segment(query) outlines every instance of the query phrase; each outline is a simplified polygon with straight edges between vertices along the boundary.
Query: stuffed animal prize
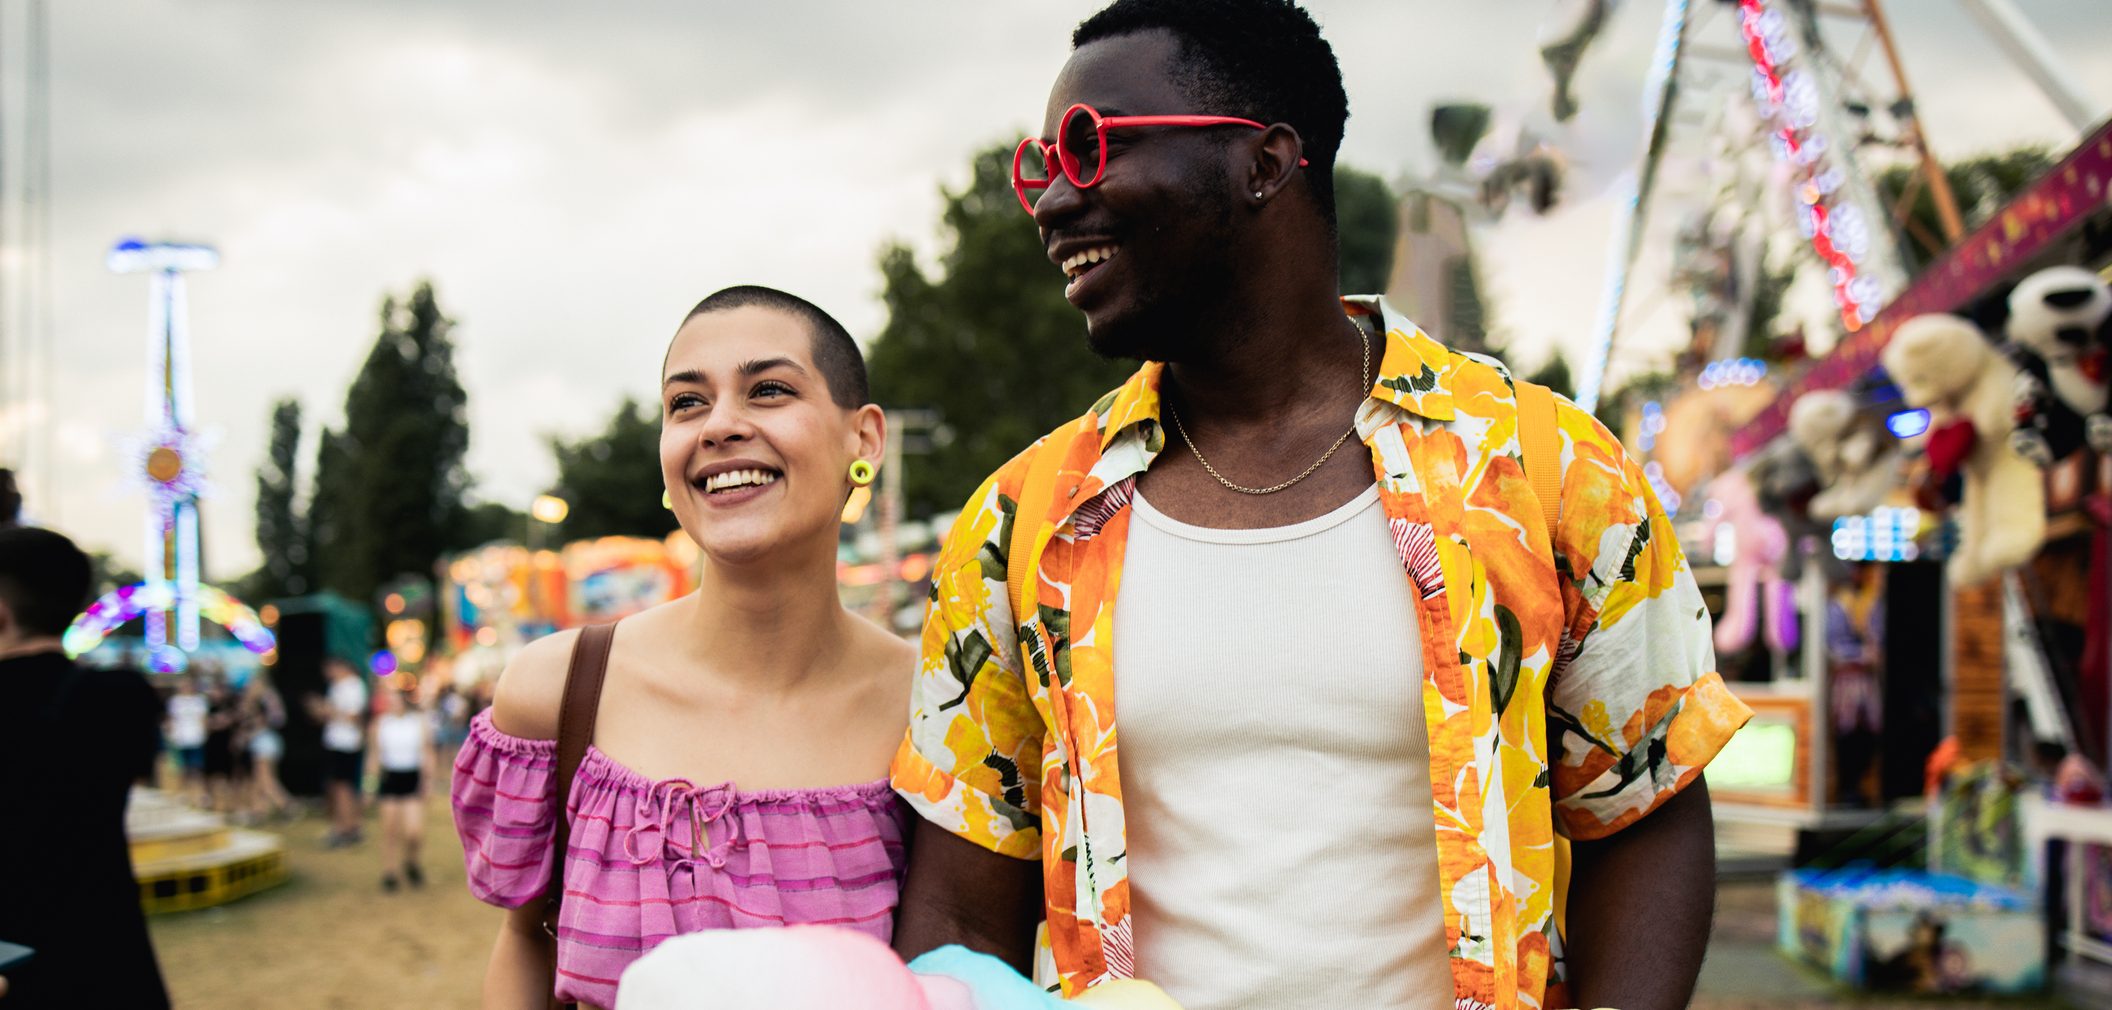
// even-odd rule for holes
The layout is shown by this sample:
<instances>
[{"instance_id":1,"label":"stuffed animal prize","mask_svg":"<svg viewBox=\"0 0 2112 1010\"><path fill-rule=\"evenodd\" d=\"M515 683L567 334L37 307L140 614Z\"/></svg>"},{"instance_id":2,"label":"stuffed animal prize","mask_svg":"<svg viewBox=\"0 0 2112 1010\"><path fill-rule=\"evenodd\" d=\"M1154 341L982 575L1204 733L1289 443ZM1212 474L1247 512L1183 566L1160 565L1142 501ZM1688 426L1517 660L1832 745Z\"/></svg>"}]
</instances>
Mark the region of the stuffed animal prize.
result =
<instances>
[{"instance_id":1,"label":"stuffed animal prize","mask_svg":"<svg viewBox=\"0 0 2112 1010\"><path fill-rule=\"evenodd\" d=\"M1905 457L1898 444L1877 417L1864 415L1852 394L1838 390L1820 390L1804 394L1791 407L1786 425L1789 436L1813 463L1820 487L1807 506L1810 519L1826 522L1845 516L1866 514L1881 504L1896 484Z\"/></svg>"},{"instance_id":2,"label":"stuffed animal prize","mask_svg":"<svg viewBox=\"0 0 2112 1010\"><path fill-rule=\"evenodd\" d=\"M2016 427L2010 440L2019 453L2043 467L2062 459L2086 444L2100 453L2112 452L2112 415L2107 415L2107 352L2112 343L2112 285L2085 268L2059 265L2027 276L2008 296L2007 351L2020 372L2014 392Z\"/></svg>"},{"instance_id":3,"label":"stuffed animal prize","mask_svg":"<svg viewBox=\"0 0 2112 1010\"><path fill-rule=\"evenodd\" d=\"M1953 466L1963 489L1957 517L1959 540L1947 570L1953 585L1973 585L2030 559L2043 538L2045 527L2044 481L2041 471L2013 448L2008 437L2013 425L2017 370L1966 318L1928 313L1901 323L1882 353L1882 362L1909 405L1932 411L1928 448L1931 472L1939 481L1951 475L1941 470Z\"/></svg>"}]
</instances>

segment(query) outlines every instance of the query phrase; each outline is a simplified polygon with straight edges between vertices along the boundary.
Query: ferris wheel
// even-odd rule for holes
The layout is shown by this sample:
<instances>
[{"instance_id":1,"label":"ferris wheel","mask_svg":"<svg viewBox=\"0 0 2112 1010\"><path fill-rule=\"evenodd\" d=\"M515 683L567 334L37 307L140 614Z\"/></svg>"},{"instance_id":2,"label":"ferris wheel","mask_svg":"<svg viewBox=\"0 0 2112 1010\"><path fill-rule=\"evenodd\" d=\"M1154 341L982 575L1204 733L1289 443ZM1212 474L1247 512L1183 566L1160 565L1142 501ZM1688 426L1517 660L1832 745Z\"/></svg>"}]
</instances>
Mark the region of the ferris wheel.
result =
<instances>
[{"instance_id":1,"label":"ferris wheel","mask_svg":"<svg viewBox=\"0 0 2112 1010\"><path fill-rule=\"evenodd\" d=\"M1673 284L1692 298L1697 340L1691 356L1697 365L1740 357L1763 263L1781 263L1789 251L1830 290L1840 333L1855 333L1907 285L1908 206L1925 189L1937 211L1941 245L1957 242L1965 228L1945 175L1933 157L1881 0L1824 3L1817 0L1666 0L1644 90L1645 128L1635 167L1623 180L1593 340L1578 377L1578 403L1595 409L1628 317L1632 276L1652 212L1678 214ZM2078 132L2092 124L2091 107L2030 24L2005 0L1958 0ZM1872 183L1876 168L1907 166L1907 199L1889 206Z\"/></svg>"}]
</instances>

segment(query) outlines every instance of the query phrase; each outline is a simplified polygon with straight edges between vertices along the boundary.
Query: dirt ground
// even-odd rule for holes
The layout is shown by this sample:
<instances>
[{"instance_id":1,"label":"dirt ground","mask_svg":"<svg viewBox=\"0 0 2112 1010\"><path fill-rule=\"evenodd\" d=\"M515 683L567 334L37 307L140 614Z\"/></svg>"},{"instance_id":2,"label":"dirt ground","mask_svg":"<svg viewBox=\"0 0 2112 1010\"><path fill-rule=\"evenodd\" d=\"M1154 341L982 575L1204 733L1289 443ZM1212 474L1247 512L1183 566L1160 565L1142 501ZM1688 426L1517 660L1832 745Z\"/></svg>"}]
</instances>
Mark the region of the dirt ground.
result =
<instances>
[{"instance_id":1,"label":"dirt ground","mask_svg":"<svg viewBox=\"0 0 2112 1010\"><path fill-rule=\"evenodd\" d=\"M475 1008L484 966L503 913L470 897L445 795L428 796L427 836L422 861L428 880L424 889L383 893L374 818L370 815L365 843L356 847L327 851L320 843L326 826L318 816L271 828L287 843L290 880L278 887L218 908L150 917L154 945L175 1007L256 1010L301 1007L353 1010L384 1007Z\"/></svg>"},{"instance_id":2,"label":"dirt ground","mask_svg":"<svg viewBox=\"0 0 2112 1010\"><path fill-rule=\"evenodd\" d=\"M502 914L469 897L444 795L430 796L427 840L423 861L429 880L423 891L382 892L372 819L363 846L327 851L320 844L324 824L314 816L277 829L288 844L291 880L277 888L216 909L152 917L150 924L162 967L178 1010L275 1010L292 1007L349 1010L381 1007L476 1008L483 968ZM1783 1010L1847 1005L1864 1010L2057 1010L2065 1005L2055 1000L1901 1000L1860 996L1835 989L1816 973L1792 964L1773 951L1775 922L1772 884L1764 879L1728 881L1720 890L1714 934L1695 1010Z\"/></svg>"}]
</instances>

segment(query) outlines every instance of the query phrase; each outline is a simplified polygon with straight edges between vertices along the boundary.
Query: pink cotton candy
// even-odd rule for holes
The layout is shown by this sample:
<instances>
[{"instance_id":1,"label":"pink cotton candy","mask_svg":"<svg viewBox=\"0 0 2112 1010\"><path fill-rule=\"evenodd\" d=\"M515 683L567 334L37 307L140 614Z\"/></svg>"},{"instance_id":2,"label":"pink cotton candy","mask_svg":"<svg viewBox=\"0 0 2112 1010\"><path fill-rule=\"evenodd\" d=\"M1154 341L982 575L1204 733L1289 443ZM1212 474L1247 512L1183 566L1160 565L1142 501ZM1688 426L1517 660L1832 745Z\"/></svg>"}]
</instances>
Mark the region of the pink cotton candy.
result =
<instances>
[{"instance_id":1,"label":"pink cotton candy","mask_svg":"<svg viewBox=\"0 0 2112 1010\"><path fill-rule=\"evenodd\" d=\"M629 966L617 987L617 1010L974 1010L972 999L957 983L940 1003L885 944L863 933L823 926L795 926L778 929L714 930L671 937Z\"/></svg>"},{"instance_id":2,"label":"pink cotton candy","mask_svg":"<svg viewBox=\"0 0 2112 1010\"><path fill-rule=\"evenodd\" d=\"M671 937L637 960L622 974L614 1010L1055 1010L1068 1004L1036 987L994 958L951 947L919 959L917 973L905 966L887 945L864 933L827 926L794 926L779 929L713 930ZM1119 979L1099 985L1076 999L1077 1005L1108 1010L1181 1010L1152 983Z\"/></svg>"}]
</instances>

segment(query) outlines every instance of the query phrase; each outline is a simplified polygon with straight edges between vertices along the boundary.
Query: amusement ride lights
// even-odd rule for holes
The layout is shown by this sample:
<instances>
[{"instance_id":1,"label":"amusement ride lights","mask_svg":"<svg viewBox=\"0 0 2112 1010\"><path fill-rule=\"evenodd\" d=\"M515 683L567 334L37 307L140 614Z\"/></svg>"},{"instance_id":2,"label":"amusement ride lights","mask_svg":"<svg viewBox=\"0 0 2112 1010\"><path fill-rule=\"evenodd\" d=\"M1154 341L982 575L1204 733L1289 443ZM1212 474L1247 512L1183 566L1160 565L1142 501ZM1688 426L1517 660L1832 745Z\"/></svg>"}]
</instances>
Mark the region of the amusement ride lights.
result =
<instances>
[{"instance_id":1,"label":"amusement ride lights","mask_svg":"<svg viewBox=\"0 0 2112 1010\"><path fill-rule=\"evenodd\" d=\"M212 269L218 263L217 252L202 245L122 239L109 253L106 265L115 273L151 272L147 386L145 400L147 428L137 460L151 502L145 525L145 581L110 592L90 606L68 629L62 643L75 657L95 647L110 633L134 617L143 618L149 665L159 672L178 672L188 666L188 654L200 648L200 616L226 627L249 650L264 655L274 647L273 635L248 607L219 589L201 584L197 504L202 485L201 441L194 429L184 272Z\"/></svg>"},{"instance_id":2,"label":"amusement ride lights","mask_svg":"<svg viewBox=\"0 0 2112 1010\"><path fill-rule=\"evenodd\" d=\"M1851 135L1838 127L1837 99L1818 51L1817 27L1809 16L1783 13L1772 0L1739 0L1739 27L1754 68L1753 97L1763 117L1773 124L1776 155L1795 172L1794 196L1800 206L1799 227L1829 271L1835 301L1846 331L1854 332L1873 319L1907 280L1886 220L1869 185L1853 161Z\"/></svg>"}]
</instances>

